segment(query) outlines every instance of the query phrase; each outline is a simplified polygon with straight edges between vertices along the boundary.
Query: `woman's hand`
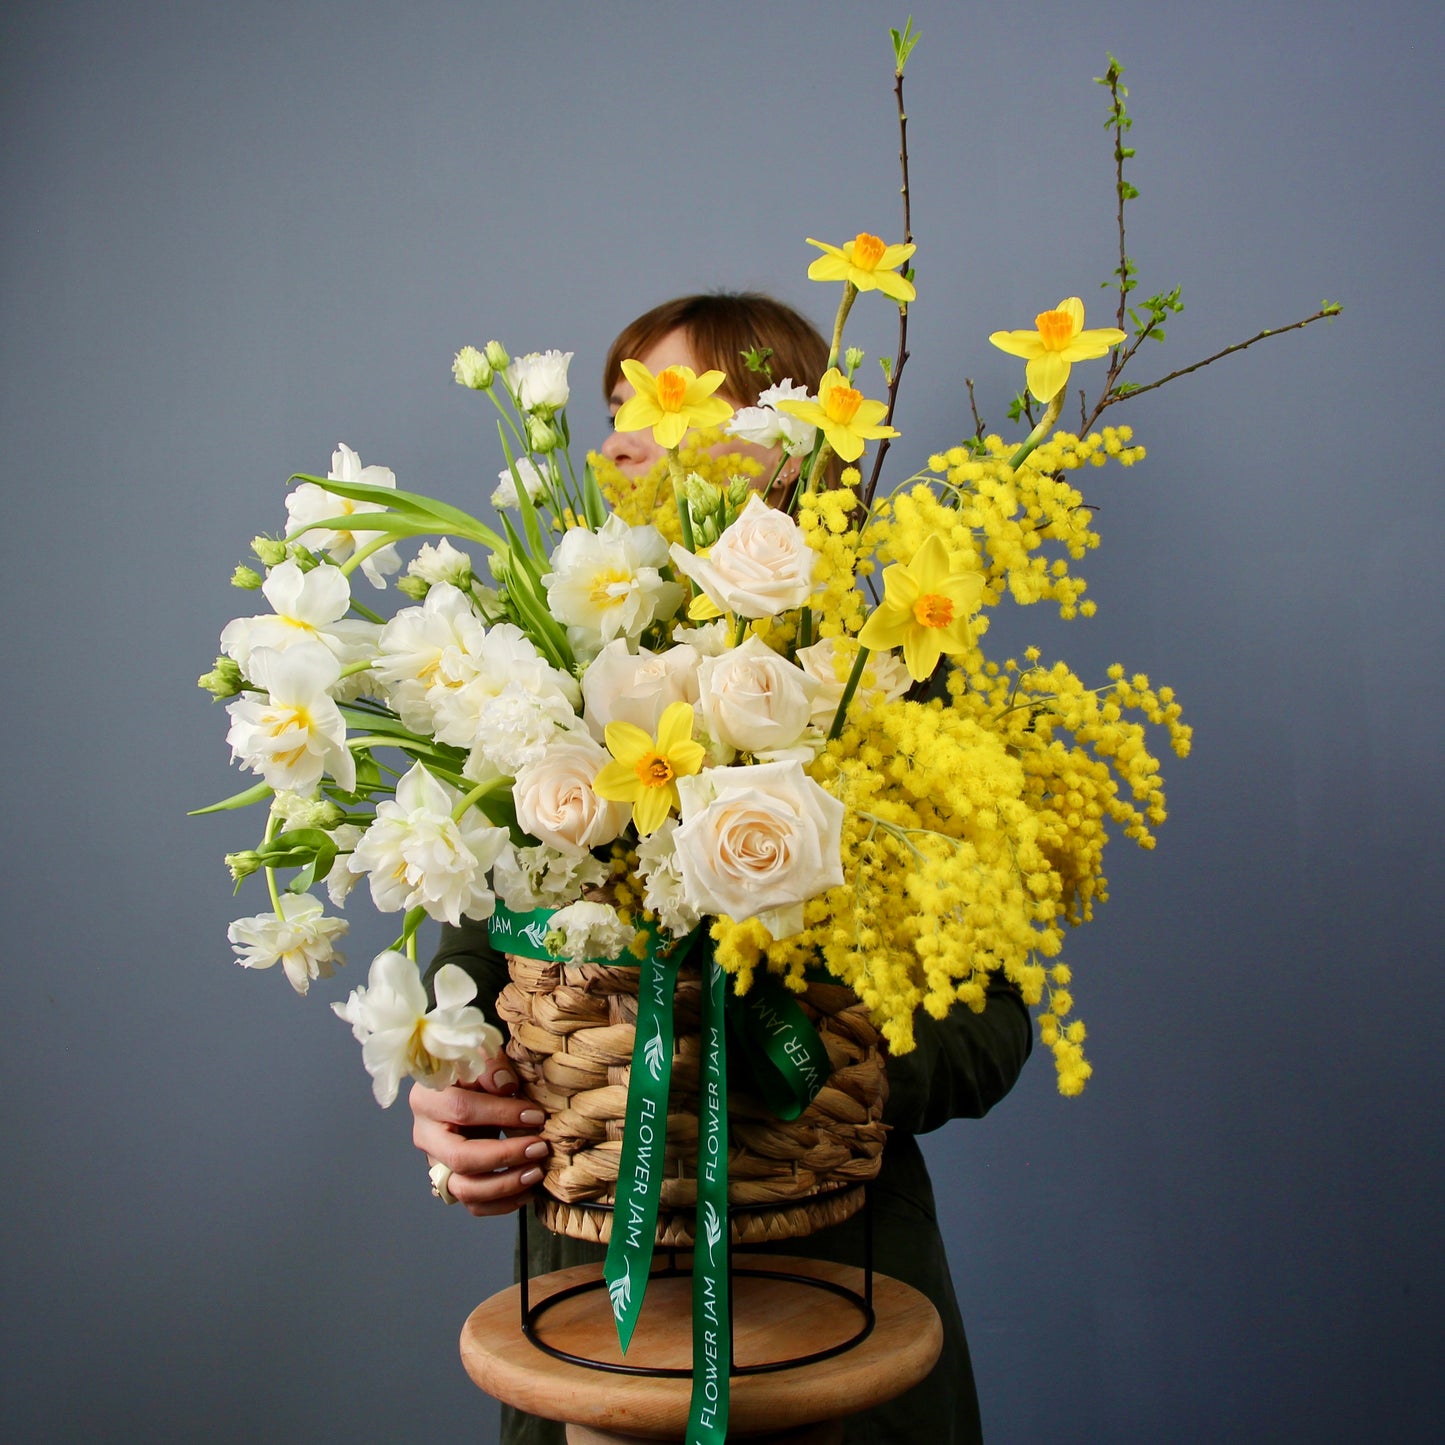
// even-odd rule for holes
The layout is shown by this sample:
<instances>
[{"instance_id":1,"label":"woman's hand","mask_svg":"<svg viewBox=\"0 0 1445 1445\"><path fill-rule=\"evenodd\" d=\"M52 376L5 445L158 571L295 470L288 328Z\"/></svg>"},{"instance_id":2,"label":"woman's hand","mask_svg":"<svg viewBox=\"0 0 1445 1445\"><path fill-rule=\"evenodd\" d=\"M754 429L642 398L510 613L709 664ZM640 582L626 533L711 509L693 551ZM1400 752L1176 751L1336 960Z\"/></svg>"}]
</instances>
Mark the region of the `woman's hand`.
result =
<instances>
[{"instance_id":1,"label":"woman's hand","mask_svg":"<svg viewBox=\"0 0 1445 1445\"><path fill-rule=\"evenodd\" d=\"M546 1116L530 1099L514 1097L519 1083L504 1054L496 1056L478 1082L435 1090L414 1083L409 1098L414 1117L413 1142L433 1163L445 1164L452 1172L445 1188L475 1216L508 1214L530 1201L532 1188L540 1181L549 1147L537 1136Z\"/></svg>"}]
</instances>

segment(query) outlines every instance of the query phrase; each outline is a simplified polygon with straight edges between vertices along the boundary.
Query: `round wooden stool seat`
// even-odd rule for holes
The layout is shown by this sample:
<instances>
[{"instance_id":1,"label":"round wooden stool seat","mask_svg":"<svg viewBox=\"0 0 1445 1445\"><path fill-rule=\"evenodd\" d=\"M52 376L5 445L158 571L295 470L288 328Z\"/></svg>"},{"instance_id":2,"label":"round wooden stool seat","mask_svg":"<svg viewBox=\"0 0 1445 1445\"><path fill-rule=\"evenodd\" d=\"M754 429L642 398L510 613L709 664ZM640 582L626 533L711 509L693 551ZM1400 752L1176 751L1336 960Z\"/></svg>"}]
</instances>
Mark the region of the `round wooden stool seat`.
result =
<instances>
[{"instance_id":1,"label":"round wooden stool seat","mask_svg":"<svg viewBox=\"0 0 1445 1445\"><path fill-rule=\"evenodd\" d=\"M532 1414L582 1427L573 1439L680 1440L686 1425L691 1385L689 1378L618 1374L569 1363L538 1349L520 1333L518 1285L483 1302L466 1321L461 1338L462 1361L473 1381L496 1399ZM806 1427L847 1417L901 1393L928 1375L942 1348L942 1326L930 1301L910 1286L875 1272L873 1279L874 1328L865 1340L840 1355L805 1365L732 1378L728 1436L808 1439ZM686 1276L652 1278L639 1324L625 1360L619 1349L608 1295L604 1287L562 1301L539 1316L536 1332L546 1344L574 1355L626 1366L688 1369L691 1364L691 1279ZM854 1337L860 1325L860 1308L841 1297L794 1280L737 1273L734 1280L734 1365L745 1366L814 1354ZM803 1258L737 1254L735 1270L759 1268L816 1278L862 1292L863 1274L854 1267ZM567 1288L602 1276L600 1263L551 1273L530 1284L533 1305Z\"/></svg>"}]
</instances>

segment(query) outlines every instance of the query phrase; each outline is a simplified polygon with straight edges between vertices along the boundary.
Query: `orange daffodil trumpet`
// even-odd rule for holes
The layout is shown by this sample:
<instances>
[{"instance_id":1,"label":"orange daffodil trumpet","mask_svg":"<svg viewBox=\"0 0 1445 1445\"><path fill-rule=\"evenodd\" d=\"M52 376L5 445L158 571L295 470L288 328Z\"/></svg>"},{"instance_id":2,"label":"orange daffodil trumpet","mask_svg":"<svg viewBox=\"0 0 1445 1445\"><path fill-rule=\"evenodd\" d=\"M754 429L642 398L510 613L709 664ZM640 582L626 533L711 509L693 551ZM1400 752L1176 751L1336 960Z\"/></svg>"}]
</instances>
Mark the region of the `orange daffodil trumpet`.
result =
<instances>
[{"instance_id":1,"label":"orange daffodil trumpet","mask_svg":"<svg viewBox=\"0 0 1445 1445\"><path fill-rule=\"evenodd\" d=\"M694 716L690 703L674 702L664 710L659 721L656 741L643 729L621 720L608 723L605 729L605 744L615 760L603 766L592 783L594 793L604 800L631 803L637 833L644 837L654 833L678 805L677 778L699 773L705 757L705 746L691 738Z\"/></svg>"},{"instance_id":2,"label":"orange daffodil trumpet","mask_svg":"<svg viewBox=\"0 0 1445 1445\"><path fill-rule=\"evenodd\" d=\"M812 262L807 273L809 278L818 281L843 281L851 284L859 291L877 290L899 303L911 303L917 296L912 283L898 272L897 268L911 258L917 247L912 244L886 244L877 236L861 231L855 238L839 247L810 238L806 242L826 253Z\"/></svg>"},{"instance_id":3,"label":"orange daffodil trumpet","mask_svg":"<svg viewBox=\"0 0 1445 1445\"><path fill-rule=\"evenodd\" d=\"M709 370L699 376L689 366L669 365L654 376L644 365L632 358L621 361L622 372L636 394L621 405L614 419L614 429L624 432L651 429L656 445L668 449L676 448L687 431L693 428L717 426L733 415L733 408L727 401L713 395L726 379L723 371Z\"/></svg>"},{"instance_id":4,"label":"orange daffodil trumpet","mask_svg":"<svg viewBox=\"0 0 1445 1445\"><path fill-rule=\"evenodd\" d=\"M801 419L822 429L828 444L844 462L855 462L862 454L868 440L896 437L900 434L892 427L879 424L888 411L886 403L867 399L858 391L850 387L842 373L835 367L829 369L819 382L818 401L779 400L775 404L778 410Z\"/></svg>"},{"instance_id":5,"label":"orange daffodil trumpet","mask_svg":"<svg viewBox=\"0 0 1445 1445\"><path fill-rule=\"evenodd\" d=\"M1084 307L1080 297L1067 297L1054 310L1041 313L1036 317L1036 330L997 331L989 336L990 343L1009 354L1027 359L1026 378L1028 389L1036 399L1047 404L1066 387L1072 362L1101 358L1111 348L1125 341L1125 332L1116 328L1083 329Z\"/></svg>"},{"instance_id":6,"label":"orange daffodil trumpet","mask_svg":"<svg viewBox=\"0 0 1445 1445\"><path fill-rule=\"evenodd\" d=\"M908 564L891 566L883 572L884 598L857 636L861 647L877 652L901 646L908 673L917 682L931 677L941 655L965 652L972 643L971 617L982 603L984 582L981 573L963 568L960 559L949 553L940 535L932 532Z\"/></svg>"}]
</instances>

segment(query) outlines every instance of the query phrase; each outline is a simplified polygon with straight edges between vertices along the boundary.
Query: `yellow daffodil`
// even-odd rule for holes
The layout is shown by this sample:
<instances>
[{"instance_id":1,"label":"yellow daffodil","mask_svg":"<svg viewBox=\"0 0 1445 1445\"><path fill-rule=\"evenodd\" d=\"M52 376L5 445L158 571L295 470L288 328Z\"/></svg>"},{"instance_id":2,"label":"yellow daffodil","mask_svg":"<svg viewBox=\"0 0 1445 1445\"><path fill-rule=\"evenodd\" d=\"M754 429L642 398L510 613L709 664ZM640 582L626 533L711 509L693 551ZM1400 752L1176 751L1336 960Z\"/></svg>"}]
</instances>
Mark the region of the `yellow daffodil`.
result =
<instances>
[{"instance_id":1,"label":"yellow daffodil","mask_svg":"<svg viewBox=\"0 0 1445 1445\"><path fill-rule=\"evenodd\" d=\"M775 403L777 409L822 428L830 448L846 462L856 461L861 455L867 440L899 436L898 432L890 426L878 424L888 409L885 403L866 399L860 392L848 386L846 378L837 368L830 368L820 381L817 402L780 400Z\"/></svg>"},{"instance_id":2,"label":"yellow daffodil","mask_svg":"<svg viewBox=\"0 0 1445 1445\"><path fill-rule=\"evenodd\" d=\"M713 394L727 378L721 370L709 370L699 376L690 367L679 365L666 366L655 376L637 360L627 359L620 364L624 375L636 394L621 405L614 419L615 430L626 432L651 428L656 445L667 449L676 448L689 428L718 426L732 415L733 409L729 403Z\"/></svg>"},{"instance_id":3,"label":"yellow daffodil","mask_svg":"<svg viewBox=\"0 0 1445 1445\"><path fill-rule=\"evenodd\" d=\"M884 600L867 621L858 636L859 645L876 652L901 646L908 673L915 681L930 677L942 653L956 654L967 650L972 640L970 617L981 606L984 578L977 571L957 569L940 535L931 533L907 565L894 565L883 571Z\"/></svg>"},{"instance_id":4,"label":"yellow daffodil","mask_svg":"<svg viewBox=\"0 0 1445 1445\"><path fill-rule=\"evenodd\" d=\"M706 754L702 744L691 739L694 712L689 703L677 702L668 706L660 717L656 741L640 727L621 721L610 722L605 729L605 742L615 761L604 765L593 781L593 792L606 801L631 802L638 835L646 837L658 829L679 802L675 778L699 773Z\"/></svg>"},{"instance_id":5,"label":"yellow daffodil","mask_svg":"<svg viewBox=\"0 0 1445 1445\"><path fill-rule=\"evenodd\" d=\"M1041 402L1049 402L1066 387L1072 362L1100 358L1125 339L1125 332L1116 328L1083 329L1084 307L1079 297L1062 299L1056 309L1039 314L1036 318L1036 330L999 331L990 335L989 341L1006 353L1027 359L1026 378L1029 391Z\"/></svg>"},{"instance_id":6,"label":"yellow daffodil","mask_svg":"<svg viewBox=\"0 0 1445 1445\"><path fill-rule=\"evenodd\" d=\"M807 273L810 279L821 281L849 281L858 291L877 290L899 302L912 302L917 294L914 285L896 270L916 252L913 244L886 244L877 236L863 232L839 247L809 238L807 243L822 250L825 254L811 263Z\"/></svg>"}]
</instances>

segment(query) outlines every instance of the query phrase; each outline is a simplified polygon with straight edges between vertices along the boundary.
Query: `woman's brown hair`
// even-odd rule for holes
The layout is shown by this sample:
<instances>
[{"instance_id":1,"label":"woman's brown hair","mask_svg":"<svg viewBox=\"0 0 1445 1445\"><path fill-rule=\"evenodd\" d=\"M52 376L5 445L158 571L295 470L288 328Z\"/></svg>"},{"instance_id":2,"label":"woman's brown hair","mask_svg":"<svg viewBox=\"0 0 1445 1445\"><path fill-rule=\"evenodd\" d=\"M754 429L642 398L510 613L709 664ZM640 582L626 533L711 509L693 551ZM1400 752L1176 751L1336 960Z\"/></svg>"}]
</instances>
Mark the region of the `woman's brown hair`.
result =
<instances>
[{"instance_id":1,"label":"woman's brown hair","mask_svg":"<svg viewBox=\"0 0 1445 1445\"><path fill-rule=\"evenodd\" d=\"M609 350L603 374L603 396L609 399L622 376L621 361L641 356L672 331L684 332L701 370L719 369L728 375L720 394L739 407L756 405L760 391L787 378L814 391L827 367L828 343L806 318L789 306L761 293L721 293L685 296L664 303L643 314L622 330ZM742 357L748 351L767 352L768 376L749 369Z\"/></svg>"}]
</instances>

